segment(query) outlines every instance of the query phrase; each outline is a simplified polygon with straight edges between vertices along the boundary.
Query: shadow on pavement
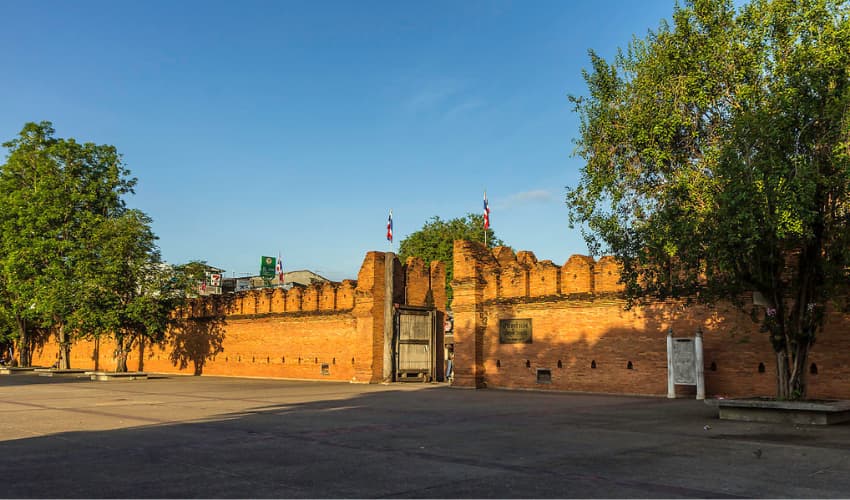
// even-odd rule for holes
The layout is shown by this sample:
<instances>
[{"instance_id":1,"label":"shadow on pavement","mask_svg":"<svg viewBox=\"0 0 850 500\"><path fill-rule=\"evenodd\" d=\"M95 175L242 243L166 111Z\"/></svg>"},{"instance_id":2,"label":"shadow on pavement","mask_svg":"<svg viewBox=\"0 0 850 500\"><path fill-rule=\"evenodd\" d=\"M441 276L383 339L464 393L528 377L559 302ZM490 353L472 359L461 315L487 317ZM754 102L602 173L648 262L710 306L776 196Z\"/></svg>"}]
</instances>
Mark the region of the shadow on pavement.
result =
<instances>
[{"instance_id":1,"label":"shadow on pavement","mask_svg":"<svg viewBox=\"0 0 850 500\"><path fill-rule=\"evenodd\" d=\"M8 440L0 430L0 467L5 477L3 497L110 498L189 497L226 498L339 498L418 497L424 498L707 497L845 497L850 488L850 426L822 429L718 421L712 408L700 402L654 398L488 390L468 391L439 386L354 386L347 384L202 378L191 377L170 389L171 380L96 383L48 379L46 383L67 386L82 399L94 390L117 391L89 406L53 403L27 415L41 426L55 423L55 433ZM23 409L7 403L2 406L5 421L22 416ZM63 431L68 425L112 427L101 430ZM798 437L785 442L767 437L784 433ZM10 387L5 379L0 385L0 396Z\"/></svg>"}]
</instances>

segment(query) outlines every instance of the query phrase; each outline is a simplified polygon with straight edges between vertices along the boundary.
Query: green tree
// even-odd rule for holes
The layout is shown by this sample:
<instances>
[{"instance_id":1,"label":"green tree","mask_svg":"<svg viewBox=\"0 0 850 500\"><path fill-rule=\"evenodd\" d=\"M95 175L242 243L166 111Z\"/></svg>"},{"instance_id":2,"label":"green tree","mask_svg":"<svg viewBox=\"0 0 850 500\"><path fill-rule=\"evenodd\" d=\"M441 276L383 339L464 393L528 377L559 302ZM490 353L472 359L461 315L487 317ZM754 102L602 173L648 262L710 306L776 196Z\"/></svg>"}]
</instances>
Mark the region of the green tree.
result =
<instances>
[{"instance_id":1,"label":"green tree","mask_svg":"<svg viewBox=\"0 0 850 500\"><path fill-rule=\"evenodd\" d=\"M79 271L85 278L81 301L89 306L79 310L75 322L79 330L91 337L112 337L115 341L116 372L126 372L128 352L141 343L156 343L163 340L166 331L172 321L172 313L185 299L189 285L182 266L174 267L164 264L155 243L156 237L150 228L151 220L139 210L127 210L119 216L103 221L94 233L89 249L97 254L85 260L86 268Z\"/></svg>"},{"instance_id":2,"label":"green tree","mask_svg":"<svg viewBox=\"0 0 850 500\"><path fill-rule=\"evenodd\" d=\"M845 0L756 0L736 11L729 0L694 0L674 9L672 24L662 23L658 30L634 41L610 63L591 51L592 70L585 72L589 95L570 98L582 120L576 151L585 161L580 182L566 195L573 225L581 225L593 252L611 252L623 263L622 277L630 303L666 297L685 297L707 302L728 299L743 306L742 293L757 290L770 302L764 311L753 309L754 318L762 323L776 354L778 398L805 398L806 358L822 326L826 302L847 286L850 243L850 56L850 10Z\"/></svg>"},{"instance_id":3,"label":"green tree","mask_svg":"<svg viewBox=\"0 0 850 500\"><path fill-rule=\"evenodd\" d=\"M128 215L123 196L132 192L135 181L124 166L116 149L110 145L81 144L72 139L55 138L52 123L27 123L17 138L4 144L10 151L7 161L0 170L0 306L16 325L21 365L30 365L31 331L48 331L55 335L60 347L59 368L69 368L70 340L92 324L93 312L102 309L101 301L105 275L97 271L115 264L113 260L122 258L97 245L107 225Z\"/></svg>"},{"instance_id":4,"label":"green tree","mask_svg":"<svg viewBox=\"0 0 850 500\"><path fill-rule=\"evenodd\" d=\"M438 260L444 263L446 271L447 306L450 306L453 294L450 284L453 278L453 244L455 240L463 240L484 242L485 235L483 215L470 213L465 216L445 221L438 216L434 216L424 224L423 228L410 234L400 243L399 252L400 259L404 261L409 257L420 257L426 262ZM492 229L488 227L486 239L488 247L492 248L504 244L495 234Z\"/></svg>"}]
</instances>

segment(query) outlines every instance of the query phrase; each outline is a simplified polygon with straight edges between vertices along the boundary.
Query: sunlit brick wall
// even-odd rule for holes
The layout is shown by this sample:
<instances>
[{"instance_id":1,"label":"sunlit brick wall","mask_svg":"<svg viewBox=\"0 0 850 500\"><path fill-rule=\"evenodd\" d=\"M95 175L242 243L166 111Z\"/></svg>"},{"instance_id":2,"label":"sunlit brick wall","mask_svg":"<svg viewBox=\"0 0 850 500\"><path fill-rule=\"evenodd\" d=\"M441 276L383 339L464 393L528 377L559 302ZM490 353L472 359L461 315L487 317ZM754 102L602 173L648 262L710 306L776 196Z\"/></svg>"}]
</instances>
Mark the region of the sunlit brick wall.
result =
<instances>
[{"instance_id":1,"label":"sunlit brick wall","mask_svg":"<svg viewBox=\"0 0 850 500\"><path fill-rule=\"evenodd\" d=\"M628 394L667 395L666 334L671 327L675 336L692 337L699 329L703 334L706 390L708 395L740 396L775 395L775 356L766 337L747 314L730 305L688 306L674 300L626 310L620 294L619 265L613 257L602 257L597 261L585 256L572 256L560 268L546 261L538 263L531 252L514 253L505 247L488 250L483 245L470 242L455 242L455 289L455 386L518 388ZM850 315L832 311L809 357L809 398L850 398L850 319ZM499 319L531 319L533 342L526 344L501 344L499 340ZM538 370L550 370L551 382L538 382ZM678 387L680 393L694 392L692 387Z\"/></svg>"}]
</instances>

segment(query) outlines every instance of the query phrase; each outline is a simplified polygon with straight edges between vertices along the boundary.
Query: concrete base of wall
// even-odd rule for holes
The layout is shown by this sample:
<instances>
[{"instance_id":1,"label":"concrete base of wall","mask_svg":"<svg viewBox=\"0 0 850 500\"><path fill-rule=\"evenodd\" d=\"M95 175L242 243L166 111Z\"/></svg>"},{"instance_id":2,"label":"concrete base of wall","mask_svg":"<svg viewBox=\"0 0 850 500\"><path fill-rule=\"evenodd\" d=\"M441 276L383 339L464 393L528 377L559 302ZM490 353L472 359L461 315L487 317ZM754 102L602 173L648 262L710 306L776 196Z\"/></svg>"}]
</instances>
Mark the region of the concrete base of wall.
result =
<instances>
[{"instance_id":1,"label":"concrete base of wall","mask_svg":"<svg viewBox=\"0 0 850 500\"><path fill-rule=\"evenodd\" d=\"M148 379L148 374L145 372L122 372L124 373L114 372L95 371L93 372L85 372L86 375L90 376L91 380L96 381L126 380L131 380Z\"/></svg>"},{"instance_id":2,"label":"concrete base of wall","mask_svg":"<svg viewBox=\"0 0 850 500\"><path fill-rule=\"evenodd\" d=\"M85 376L87 371L83 370L79 370L71 369L65 370L44 368L43 368L33 370L40 376L52 377L59 376Z\"/></svg>"},{"instance_id":3,"label":"concrete base of wall","mask_svg":"<svg viewBox=\"0 0 850 500\"><path fill-rule=\"evenodd\" d=\"M783 423L810 425L830 425L850 421L850 401L832 401L816 402L802 401L796 402L756 399L707 400L706 404L718 406L720 419L754 422Z\"/></svg>"},{"instance_id":4,"label":"concrete base of wall","mask_svg":"<svg viewBox=\"0 0 850 500\"><path fill-rule=\"evenodd\" d=\"M10 375L17 374L34 372L38 367L0 367L0 375Z\"/></svg>"}]
</instances>

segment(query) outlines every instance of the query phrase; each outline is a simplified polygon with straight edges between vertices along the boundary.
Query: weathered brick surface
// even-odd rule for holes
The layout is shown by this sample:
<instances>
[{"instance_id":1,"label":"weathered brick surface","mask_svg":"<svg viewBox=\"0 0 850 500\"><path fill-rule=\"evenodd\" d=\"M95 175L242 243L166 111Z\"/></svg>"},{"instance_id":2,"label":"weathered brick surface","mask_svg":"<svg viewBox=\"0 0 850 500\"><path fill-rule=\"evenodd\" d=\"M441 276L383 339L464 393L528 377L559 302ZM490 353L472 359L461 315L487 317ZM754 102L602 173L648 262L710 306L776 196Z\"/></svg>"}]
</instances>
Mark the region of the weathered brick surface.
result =
<instances>
[{"instance_id":1,"label":"weathered brick surface","mask_svg":"<svg viewBox=\"0 0 850 500\"><path fill-rule=\"evenodd\" d=\"M357 282L353 280L344 280L339 286L337 290L337 310L341 311L345 311L353 309L354 305Z\"/></svg>"},{"instance_id":2,"label":"weathered brick surface","mask_svg":"<svg viewBox=\"0 0 850 500\"><path fill-rule=\"evenodd\" d=\"M382 379L385 300L385 253L368 252L356 280L346 280L341 283L328 283L290 289L253 290L222 297L213 296L190 301L182 310L174 311L177 318L195 318L188 323L197 327L171 331L163 345L137 349L128 357L128 368L158 372L192 374L196 372L196 361L202 364L199 371L203 374L218 375L343 380L359 382L376 382ZM71 365L76 368L111 370L115 369L114 345L108 341L77 341L71 352ZM419 301L423 301L433 278L441 287L433 294L441 310L445 310L444 265L433 262L429 268L418 264L413 285ZM34 364L50 365L56 360L57 350L54 343L49 343L34 354Z\"/></svg>"},{"instance_id":3,"label":"weathered brick surface","mask_svg":"<svg viewBox=\"0 0 850 500\"><path fill-rule=\"evenodd\" d=\"M600 258L594 267L594 293L619 292L624 289L623 285L619 283L620 273L620 267L615 258L609 256L605 256Z\"/></svg>"},{"instance_id":4,"label":"weathered brick surface","mask_svg":"<svg viewBox=\"0 0 850 500\"><path fill-rule=\"evenodd\" d=\"M576 294L588 294L593 292L593 284L594 278L593 269L595 262L590 256L572 255L568 260L561 268L561 293L565 295Z\"/></svg>"},{"instance_id":5,"label":"weathered brick surface","mask_svg":"<svg viewBox=\"0 0 850 500\"><path fill-rule=\"evenodd\" d=\"M276 312L281 313L286 312L285 302L286 298L286 292L283 288L274 289L271 301L271 312Z\"/></svg>"},{"instance_id":6,"label":"weathered brick surface","mask_svg":"<svg viewBox=\"0 0 850 500\"><path fill-rule=\"evenodd\" d=\"M675 336L692 337L699 328L703 333L706 391L710 395L740 396L775 395L775 356L764 334L748 315L729 305L685 307L682 302L668 301L626 311L624 301L618 298L619 268L613 258L603 257L597 262L586 256L572 256L557 272L561 278L561 294L552 294L550 284L537 278L540 272L536 266L532 274L529 297L487 294L491 283L505 280L505 274L513 274L518 263L503 249L487 250L483 245L467 242L455 242L455 301L455 385L466 387L530 388L593 392L665 395L667 391L666 332L672 327ZM817 375L808 375L810 398L850 398L850 354L850 315L832 311L808 361L817 367ZM528 318L532 320L533 343L529 344L499 344L499 319ZM551 383L538 383L538 369L551 371ZM692 387L678 387L677 392L693 392Z\"/></svg>"},{"instance_id":7,"label":"weathered brick surface","mask_svg":"<svg viewBox=\"0 0 850 500\"><path fill-rule=\"evenodd\" d=\"M274 289L267 289L263 290L260 290L258 294L258 299L257 314L264 314L272 312L272 300Z\"/></svg>"},{"instance_id":8,"label":"weathered brick surface","mask_svg":"<svg viewBox=\"0 0 850 500\"><path fill-rule=\"evenodd\" d=\"M431 286L430 279L430 270L426 267L425 263L421 258L413 257L409 257L405 264L405 295L407 304L417 306L425 306L429 291Z\"/></svg>"},{"instance_id":9,"label":"weathered brick surface","mask_svg":"<svg viewBox=\"0 0 850 500\"><path fill-rule=\"evenodd\" d=\"M499 289L497 297L503 298L522 297L527 297L529 294L529 271L523 264L516 262L511 262L501 267L501 271L499 279Z\"/></svg>"},{"instance_id":10,"label":"weathered brick surface","mask_svg":"<svg viewBox=\"0 0 850 500\"><path fill-rule=\"evenodd\" d=\"M439 261L431 261L429 268L431 288L434 300L434 306L443 313L445 313L447 297L445 284L446 276L446 272L445 265Z\"/></svg>"},{"instance_id":11,"label":"weathered brick surface","mask_svg":"<svg viewBox=\"0 0 850 500\"><path fill-rule=\"evenodd\" d=\"M517 262L527 268L531 268L535 266L538 262L536 257L534 253L530 251L519 251L516 255Z\"/></svg>"},{"instance_id":12,"label":"weathered brick surface","mask_svg":"<svg viewBox=\"0 0 850 500\"><path fill-rule=\"evenodd\" d=\"M318 310L323 311L332 311L336 310L336 294L337 284L329 282L325 282L317 286L319 294L319 303Z\"/></svg>"},{"instance_id":13,"label":"weathered brick surface","mask_svg":"<svg viewBox=\"0 0 850 500\"><path fill-rule=\"evenodd\" d=\"M552 261L546 260L537 263L530 269L529 282L530 296L535 297L554 295L560 294L560 288L561 270Z\"/></svg>"},{"instance_id":14,"label":"weathered brick surface","mask_svg":"<svg viewBox=\"0 0 850 500\"><path fill-rule=\"evenodd\" d=\"M313 284L302 289L302 298L301 311L306 312L313 312L319 310L320 289L318 285Z\"/></svg>"},{"instance_id":15,"label":"weathered brick surface","mask_svg":"<svg viewBox=\"0 0 850 500\"><path fill-rule=\"evenodd\" d=\"M286 292L285 303L285 310L288 312L298 312L302 311L302 287L294 287Z\"/></svg>"},{"instance_id":16,"label":"weathered brick surface","mask_svg":"<svg viewBox=\"0 0 850 500\"><path fill-rule=\"evenodd\" d=\"M358 276L358 289L354 312L356 316L364 318L364 321L358 322L353 342L362 342L365 349L370 353L368 370L363 365L358 373L359 381L379 382L383 379L384 353L384 301L386 296L385 285L386 281L385 270L386 254L379 252L368 252Z\"/></svg>"}]
</instances>

